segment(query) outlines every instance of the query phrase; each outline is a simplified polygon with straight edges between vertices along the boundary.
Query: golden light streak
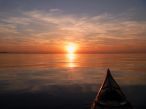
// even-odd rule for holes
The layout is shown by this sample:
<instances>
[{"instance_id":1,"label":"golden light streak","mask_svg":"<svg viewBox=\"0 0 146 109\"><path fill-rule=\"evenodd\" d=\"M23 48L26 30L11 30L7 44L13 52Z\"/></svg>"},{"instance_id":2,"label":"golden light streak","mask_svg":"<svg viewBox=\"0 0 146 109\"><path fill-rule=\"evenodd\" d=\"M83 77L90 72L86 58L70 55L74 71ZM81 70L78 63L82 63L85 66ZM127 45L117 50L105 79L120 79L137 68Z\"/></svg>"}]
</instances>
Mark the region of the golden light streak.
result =
<instances>
[{"instance_id":1,"label":"golden light streak","mask_svg":"<svg viewBox=\"0 0 146 109\"><path fill-rule=\"evenodd\" d=\"M74 54L67 54L67 58L68 62L67 66L70 67L75 67L76 65L75 66L75 61L76 55Z\"/></svg>"}]
</instances>

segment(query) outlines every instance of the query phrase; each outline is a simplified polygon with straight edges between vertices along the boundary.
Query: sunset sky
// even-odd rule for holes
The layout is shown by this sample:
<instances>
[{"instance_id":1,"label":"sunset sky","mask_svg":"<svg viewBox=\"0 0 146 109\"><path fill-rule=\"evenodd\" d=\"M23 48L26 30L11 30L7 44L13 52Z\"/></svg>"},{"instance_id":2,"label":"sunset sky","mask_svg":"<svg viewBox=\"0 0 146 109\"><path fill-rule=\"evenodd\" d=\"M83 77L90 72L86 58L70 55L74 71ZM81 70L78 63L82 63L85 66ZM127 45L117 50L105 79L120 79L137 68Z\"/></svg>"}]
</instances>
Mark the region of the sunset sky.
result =
<instances>
[{"instance_id":1,"label":"sunset sky","mask_svg":"<svg viewBox=\"0 0 146 109\"><path fill-rule=\"evenodd\" d=\"M78 46L77 53L121 53L146 52L146 0L0 0L0 52L28 52L51 53L61 53L65 52L65 48L67 44L72 43Z\"/></svg>"}]
</instances>

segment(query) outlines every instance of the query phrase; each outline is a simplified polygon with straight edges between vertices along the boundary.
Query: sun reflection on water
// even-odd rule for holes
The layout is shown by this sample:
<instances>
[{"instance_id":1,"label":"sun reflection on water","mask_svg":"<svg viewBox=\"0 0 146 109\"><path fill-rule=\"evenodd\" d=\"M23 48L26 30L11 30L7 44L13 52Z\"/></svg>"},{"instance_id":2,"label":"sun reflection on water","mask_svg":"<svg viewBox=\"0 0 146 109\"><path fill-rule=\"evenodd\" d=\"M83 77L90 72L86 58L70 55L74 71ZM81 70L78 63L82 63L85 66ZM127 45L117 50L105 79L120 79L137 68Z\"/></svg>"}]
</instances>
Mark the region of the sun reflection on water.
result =
<instances>
[{"instance_id":1,"label":"sun reflection on water","mask_svg":"<svg viewBox=\"0 0 146 109\"><path fill-rule=\"evenodd\" d=\"M67 58L68 62L67 66L70 67L76 67L75 61L76 55L77 54L71 53L69 54L67 54Z\"/></svg>"}]
</instances>

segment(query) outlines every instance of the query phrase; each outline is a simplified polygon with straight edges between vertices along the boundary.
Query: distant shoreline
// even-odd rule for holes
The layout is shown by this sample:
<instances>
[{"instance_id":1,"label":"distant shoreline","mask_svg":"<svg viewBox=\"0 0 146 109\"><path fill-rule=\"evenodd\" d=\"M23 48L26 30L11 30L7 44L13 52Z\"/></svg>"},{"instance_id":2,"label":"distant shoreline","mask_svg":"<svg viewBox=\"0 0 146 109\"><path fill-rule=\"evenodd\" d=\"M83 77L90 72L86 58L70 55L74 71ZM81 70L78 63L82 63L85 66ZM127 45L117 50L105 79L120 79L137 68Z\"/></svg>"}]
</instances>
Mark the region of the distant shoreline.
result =
<instances>
[{"instance_id":1,"label":"distant shoreline","mask_svg":"<svg viewBox=\"0 0 146 109\"><path fill-rule=\"evenodd\" d=\"M146 52L113 52L115 53L108 52L110 53L106 52L100 52L96 53L92 52L94 53L73 53L76 54L146 54ZM41 52L0 52L0 54L69 54L67 53L55 53Z\"/></svg>"}]
</instances>

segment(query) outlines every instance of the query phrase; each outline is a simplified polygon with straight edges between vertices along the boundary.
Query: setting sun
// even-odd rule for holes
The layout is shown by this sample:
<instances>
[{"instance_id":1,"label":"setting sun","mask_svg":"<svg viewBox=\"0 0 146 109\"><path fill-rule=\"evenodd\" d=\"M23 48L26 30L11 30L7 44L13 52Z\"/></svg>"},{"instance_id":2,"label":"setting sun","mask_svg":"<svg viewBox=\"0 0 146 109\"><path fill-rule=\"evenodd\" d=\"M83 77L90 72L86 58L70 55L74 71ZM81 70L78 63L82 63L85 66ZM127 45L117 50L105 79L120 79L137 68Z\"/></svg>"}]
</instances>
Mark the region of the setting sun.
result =
<instances>
[{"instance_id":1,"label":"setting sun","mask_svg":"<svg viewBox=\"0 0 146 109\"><path fill-rule=\"evenodd\" d=\"M77 49L77 45L73 43L71 43L67 45L66 48L67 52L70 54L75 53Z\"/></svg>"}]
</instances>

